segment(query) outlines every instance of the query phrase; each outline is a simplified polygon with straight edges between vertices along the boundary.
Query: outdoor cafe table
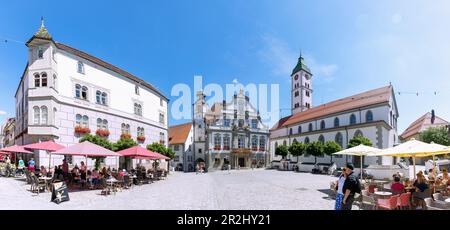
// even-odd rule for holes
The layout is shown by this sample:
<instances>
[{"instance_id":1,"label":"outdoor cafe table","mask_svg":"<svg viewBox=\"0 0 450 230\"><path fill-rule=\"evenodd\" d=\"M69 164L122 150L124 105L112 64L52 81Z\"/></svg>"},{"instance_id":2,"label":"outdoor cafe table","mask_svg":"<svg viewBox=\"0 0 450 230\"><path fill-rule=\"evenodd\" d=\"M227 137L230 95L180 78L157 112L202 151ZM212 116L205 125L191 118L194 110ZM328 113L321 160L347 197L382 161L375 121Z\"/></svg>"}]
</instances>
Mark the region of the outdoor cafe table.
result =
<instances>
[{"instance_id":1,"label":"outdoor cafe table","mask_svg":"<svg viewBox=\"0 0 450 230\"><path fill-rule=\"evenodd\" d=\"M450 198L448 198L446 199L445 200L446 203L450 203Z\"/></svg>"},{"instance_id":2,"label":"outdoor cafe table","mask_svg":"<svg viewBox=\"0 0 450 230\"><path fill-rule=\"evenodd\" d=\"M375 195L382 198L385 197L393 196L392 195L392 193L391 192L381 191L378 191L374 192Z\"/></svg>"},{"instance_id":3,"label":"outdoor cafe table","mask_svg":"<svg viewBox=\"0 0 450 230\"><path fill-rule=\"evenodd\" d=\"M116 191L113 186L115 182L116 183L119 181L113 177L111 178L110 178L106 180L108 189L112 190L114 193L115 195Z\"/></svg>"},{"instance_id":4,"label":"outdoor cafe table","mask_svg":"<svg viewBox=\"0 0 450 230\"><path fill-rule=\"evenodd\" d=\"M51 191L51 187L49 182L54 178L51 177L42 176L37 179L42 180L45 182L48 192L49 191Z\"/></svg>"}]
</instances>

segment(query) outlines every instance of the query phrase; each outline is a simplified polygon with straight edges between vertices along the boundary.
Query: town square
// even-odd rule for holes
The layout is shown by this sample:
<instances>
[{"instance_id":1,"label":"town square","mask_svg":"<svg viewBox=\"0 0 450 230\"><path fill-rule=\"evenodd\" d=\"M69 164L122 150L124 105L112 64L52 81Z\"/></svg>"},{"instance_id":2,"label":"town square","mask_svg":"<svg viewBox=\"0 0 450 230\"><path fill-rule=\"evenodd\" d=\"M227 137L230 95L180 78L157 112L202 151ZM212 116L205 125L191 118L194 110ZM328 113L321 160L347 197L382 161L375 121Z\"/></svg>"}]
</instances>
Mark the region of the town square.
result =
<instances>
[{"instance_id":1,"label":"town square","mask_svg":"<svg viewBox=\"0 0 450 230\"><path fill-rule=\"evenodd\" d=\"M62 7L48 1L31 3L24 9L26 17L17 17L21 3L11 3L0 11L0 184L0 209L5 210L353 210L450 210L450 131L449 82L450 33L444 22L450 20L450 4L444 1L434 4L400 2L376 5L351 1L356 10L351 12L344 4L291 1L281 3L265 0L260 3L233 1L229 3L200 1L202 6L180 1L174 6L163 1L113 4L92 3L92 7L60 15ZM186 215L179 220L184 224L194 220ZM209 226L211 218L198 220Z\"/></svg>"}]
</instances>

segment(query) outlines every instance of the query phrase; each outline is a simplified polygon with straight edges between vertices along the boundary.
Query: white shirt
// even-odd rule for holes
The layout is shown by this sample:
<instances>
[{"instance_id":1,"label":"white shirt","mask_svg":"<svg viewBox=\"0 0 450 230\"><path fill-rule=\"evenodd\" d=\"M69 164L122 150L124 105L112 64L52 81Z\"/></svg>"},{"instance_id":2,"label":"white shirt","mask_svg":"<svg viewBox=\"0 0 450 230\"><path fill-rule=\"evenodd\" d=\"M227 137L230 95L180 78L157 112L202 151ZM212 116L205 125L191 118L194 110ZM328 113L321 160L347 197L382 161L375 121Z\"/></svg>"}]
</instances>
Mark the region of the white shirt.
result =
<instances>
[{"instance_id":1,"label":"white shirt","mask_svg":"<svg viewBox=\"0 0 450 230\"><path fill-rule=\"evenodd\" d=\"M344 176L340 176L338 182L338 191L336 191L340 194L344 194L343 192L343 188L346 178Z\"/></svg>"}]
</instances>

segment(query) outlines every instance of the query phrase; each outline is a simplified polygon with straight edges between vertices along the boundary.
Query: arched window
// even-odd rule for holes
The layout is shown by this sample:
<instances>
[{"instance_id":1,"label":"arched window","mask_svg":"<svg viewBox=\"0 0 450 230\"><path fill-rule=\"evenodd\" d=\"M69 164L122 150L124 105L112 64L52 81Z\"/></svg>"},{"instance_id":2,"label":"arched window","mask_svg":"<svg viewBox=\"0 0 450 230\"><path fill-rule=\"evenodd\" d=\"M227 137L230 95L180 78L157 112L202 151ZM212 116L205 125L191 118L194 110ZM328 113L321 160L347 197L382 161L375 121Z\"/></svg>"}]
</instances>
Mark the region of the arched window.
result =
<instances>
[{"instance_id":1,"label":"arched window","mask_svg":"<svg viewBox=\"0 0 450 230\"><path fill-rule=\"evenodd\" d=\"M77 68L78 73L84 74L84 64L80 61L78 61Z\"/></svg>"},{"instance_id":2,"label":"arched window","mask_svg":"<svg viewBox=\"0 0 450 230\"><path fill-rule=\"evenodd\" d=\"M245 136L243 135L238 135L238 148L245 148Z\"/></svg>"},{"instance_id":3,"label":"arched window","mask_svg":"<svg viewBox=\"0 0 450 230\"><path fill-rule=\"evenodd\" d=\"M334 120L334 126L335 128L340 126L339 122L339 118L337 116Z\"/></svg>"},{"instance_id":4,"label":"arched window","mask_svg":"<svg viewBox=\"0 0 450 230\"><path fill-rule=\"evenodd\" d=\"M134 111L136 115L142 116L142 106L140 104L136 103L134 105Z\"/></svg>"},{"instance_id":5,"label":"arched window","mask_svg":"<svg viewBox=\"0 0 450 230\"><path fill-rule=\"evenodd\" d=\"M323 135L320 135L318 139L318 141L322 143L323 145L325 142L325 140Z\"/></svg>"},{"instance_id":6,"label":"arched window","mask_svg":"<svg viewBox=\"0 0 450 230\"><path fill-rule=\"evenodd\" d=\"M34 81L35 87L40 87L40 75L37 73L35 73L34 76Z\"/></svg>"},{"instance_id":7,"label":"arched window","mask_svg":"<svg viewBox=\"0 0 450 230\"><path fill-rule=\"evenodd\" d=\"M82 115L78 114L76 116L76 125L81 126L82 124Z\"/></svg>"},{"instance_id":8,"label":"arched window","mask_svg":"<svg viewBox=\"0 0 450 230\"><path fill-rule=\"evenodd\" d=\"M351 125L356 124L356 116L353 114L351 114L350 117L350 123Z\"/></svg>"},{"instance_id":9,"label":"arched window","mask_svg":"<svg viewBox=\"0 0 450 230\"><path fill-rule=\"evenodd\" d=\"M44 49L43 51L42 47L39 47L38 50L38 59L43 59Z\"/></svg>"},{"instance_id":10,"label":"arched window","mask_svg":"<svg viewBox=\"0 0 450 230\"><path fill-rule=\"evenodd\" d=\"M57 118L57 109L55 108L53 108L53 125L56 126L57 126L56 122Z\"/></svg>"},{"instance_id":11,"label":"arched window","mask_svg":"<svg viewBox=\"0 0 450 230\"><path fill-rule=\"evenodd\" d=\"M88 100L88 88L85 86L84 85L81 89L81 99Z\"/></svg>"},{"instance_id":12,"label":"arched window","mask_svg":"<svg viewBox=\"0 0 450 230\"><path fill-rule=\"evenodd\" d=\"M259 141L259 150L261 151L265 151L266 141L265 137L264 136L260 136Z\"/></svg>"},{"instance_id":13,"label":"arched window","mask_svg":"<svg viewBox=\"0 0 450 230\"><path fill-rule=\"evenodd\" d=\"M34 117L34 123L35 125L39 125L40 123L40 108L38 106L34 106L36 107L33 107Z\"/></svg>"},{"instance_id":14,"label":"arched window","mask_svg":"<svg viewBox=\"0 0 450 230\"><path fill-rule=\"evenodd\" d=\"M103 127L101 127L105 130L108 130L108 122L105 118L103 121Z\"/></svg>"},{"instance_id":15,"label":"arched window","mask_svg":"<svg viewBox=\"0 0 450 230\"><path fill-rule=\"evenodd\" d=\"M341 146L342 149L343 146L343 137L341 133L339 132L338 132L335 137L335 142Z\"/></svg>"},{"instance_id":16,"label":"arched window","mask_svg":"<svg viewBox=\"0 0 450 230\"><path fill-rule=\"evenodd\" d=\"M302 127L300 126L298 126L298 132L299 134L302 133Z\"/></svg>"},{"instance_id":17,"label":"arched window","mask_svg":"<svg viewBox=\"0 0 450 230\"><path fill-rule=\"evenodd\" d=\"M289 135L292 135L293 133L293 131L291 127L289 130Z\"/></svg>"},{"instance_id":18,"label":"arched window","mask_svg":"<svg viewBox=\"0 0 450 230\"><path fill-rule=\"evenodd\" d=\"M143 127L138 127L138 136L143 137L145 136L145 131Z\"/></svg>"},{"instance_id":19,"label":"arched window","mask_svg":"<svg viewBox=\"0 0 450 230\"><path fill-rule=\"evenodd\" d=\"M81 85L77 84L75 86L75 97L77 98L81 98Z\"/></svg>"},{"instance_id":20,"label":"arched window","mask_svg":"<svg viewBox=\"0 0 450 230\"><path fill-rule=\"evenodd\" d=\"M102 129L103 125L103 120L99 118L97 120L97 129Z\"/></svg>"},{"instance_id":21,"label":"arched window","mask_svg":"<svg viewBox=\"0 0 450 230\"><path fill-rule=\"evenodd\" d=\"M48 85L48 80L47 75L45 72L41 74L41 86L43 87L47 87Z\"/></svg>"},{"instance_id":22,"label":"arched window","mask_svg":"<svg viewBox=\"0 0 450 230\"><path fill-rule=\"evenodd\" d=\"M85 115L82 117L82 126L86 128L90 127L89 126L89 117Z\"/></svg>"},{"instance_id":23,"label":"arched window","mask_svg":"<svg viewBox=\"0 0 450 230\"><path fill-rule=\"evenodd\" d=\"M306 137L304 141L305 144L309 144L310 142L309 137Z\"/></svg>"},{"instance_id":24,"label":"arched window","mask_svg":"<svg viewBox=\"0 0 450 230\"><path fill-rule=\"evenodd\" d=\"M215 134L214 137L214 146L215 150L220 150L221 148L221 135L219 134Z\"/></svg>"},{"instance_id":25,"label":"arched window","mask_svg":"<svg viewBox=\"0 0 450 230\"><path fill-rule=\"evenodd\" d=\"M97 90L96 93L96 102L97 104L101 104L101 92Z\"/></svg>"},{"instance_id":26,"label":"arched window","mask_svg":"<svg viewBox=\"0 0 450 230\"><path fill-rule=\"evenodd\" d=\"M357 130L354 135L354 137L363 136L363 135L362 131L358 130Z\"/></svg>"},{"instance_id":27,"label":"arched window","mask_svg":"<svg viewBox=\"0 0 450 230\"><path fill-rule=\"evenodd\" d=\"M122 123L121 126L121 132L122 134L126 134L126 124Z\"/></svg>"},{"instance_id":28,"label":"arched window","mask_svg":"<svg viewBox=\"0 0 450 230\"><path fill-rule=\"evenodd\" d=\"M313 131L313 126L311 122L308 126L308 130L309 132Z\"/></svg>"},{"instance_id":29,"label":"arched window","mask_svg":"<svg viewBox=\"0 0 450 230\"><path fill-rule=\"evenodd\" d=\"M325 126L325 122L326 121L322 120L320 126L321 130L325 129L326 127Z\"/></svg>"},{"instance_id":30,"label":"arched window","mask_svg":"<svg viewBox=\"0 0 450 230\"><path fill-rule=\"evenodd\" d=\"M370 122L373 121L373 115L372 110L371 112L370 110L366 112L366 122Z\"/></svg>"},{"instance_id":31,"label":"arched window","mask_svg":"<svg viewBox=\"0 0 450 230\"><path fill-rule=\"evenodd\" d=\"M48 119L48 110L46 106L42 106L41 109L41 125L47 125Z\"/></svg>"},{"instance_id":32,"label":"arched window","mask_svg":"<svg viewBox=\"0 0 450 230\"><path fill-rule=\"evenodd\" d=\"M286 147L287 143L285 139L283 142L283 146L284 144Z\"/></svg>"},{"instance_id":33,"label":"arched window","mask_svg":"<svg viewBox=\"0 0 450 230\"><path fill-rule=\"evenodd\" d=\"M103 105L107 105L107 93L103 92L101 96L101 102Z\"/></svg>"},{"instance_id":34,"label":"arched window","mask_svg":"<svg viewBox=\"0 0 450 230\"><path fill-rule=\"evenodd\" d=\"M256 135L253 135L252 138L251 142L252 144L252 148L255 152L258 146L258 139Z\"/></svg>"}]
</instances>

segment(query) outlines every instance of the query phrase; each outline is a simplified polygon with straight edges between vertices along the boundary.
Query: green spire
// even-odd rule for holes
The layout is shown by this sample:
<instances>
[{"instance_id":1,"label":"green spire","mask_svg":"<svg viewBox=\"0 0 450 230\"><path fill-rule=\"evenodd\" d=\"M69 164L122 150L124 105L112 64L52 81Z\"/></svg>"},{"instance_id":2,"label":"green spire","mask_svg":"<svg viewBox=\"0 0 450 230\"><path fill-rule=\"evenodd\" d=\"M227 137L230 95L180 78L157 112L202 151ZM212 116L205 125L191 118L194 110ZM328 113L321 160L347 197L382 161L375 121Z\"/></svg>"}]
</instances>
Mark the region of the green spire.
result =
<instances>
[{"instance_id":1,"label":"green spire","mask_svg":"<svg viewBox=\"0 0 450 230\"><path fill-rule=\"evenodd\" d=\"M39 38L43 39L52 40L52 36L51 36L46 28L45 29L44 23L44 19L45 18L41 17L41 25L39 29L34 35L35 38Z\"/></svg>"},{"instance_id":2,"label":"green spire","mask_svg":"<svg viewBox=\"0 0 450 230\"><path fill-rule=\"evenodd\" d=\"M299 56L298 62L297 64L293 70L292 74L290 75L293 75L298 72L302 70L303 70L308 73L311 74L311 72L307 65L305 64L304 59L301 53L300 54L300 58Z\"/></svg>"}]
</instances>

